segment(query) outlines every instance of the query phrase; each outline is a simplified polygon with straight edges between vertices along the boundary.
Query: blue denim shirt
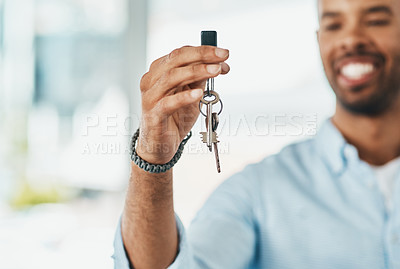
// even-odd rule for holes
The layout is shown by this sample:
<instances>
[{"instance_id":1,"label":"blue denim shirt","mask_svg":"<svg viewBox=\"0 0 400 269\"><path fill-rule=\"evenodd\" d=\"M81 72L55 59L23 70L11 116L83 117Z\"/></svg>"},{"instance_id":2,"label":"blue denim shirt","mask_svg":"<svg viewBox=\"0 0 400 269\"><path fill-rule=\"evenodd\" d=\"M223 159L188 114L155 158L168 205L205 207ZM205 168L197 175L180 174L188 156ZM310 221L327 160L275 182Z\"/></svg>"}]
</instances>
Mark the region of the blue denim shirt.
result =
<instances>
[{"instance_id":1,"label":"blue denim shirt","mask_svg":"<svg viewBox=\"0 0 400 269\"><path fill-rule=\"evenodd\" d=\"M329 119L323 125L315 138L288 146L278 154L268 157L259 163L247 166L244 170L228 179L217 188L199 212L186 232L178 217L177 222L180 238L180 251L170 268L188 269L195 268L227 269L242 268L299 269L355 269L400 268L400 194L399 173L397 174L393 197L393 208L391 212L387 211L375 177L369 165L359 159L357 149L346 142ZM128 269L128 263L119 227L115 239L115 268Z\"/></svg>"}]
</instances>

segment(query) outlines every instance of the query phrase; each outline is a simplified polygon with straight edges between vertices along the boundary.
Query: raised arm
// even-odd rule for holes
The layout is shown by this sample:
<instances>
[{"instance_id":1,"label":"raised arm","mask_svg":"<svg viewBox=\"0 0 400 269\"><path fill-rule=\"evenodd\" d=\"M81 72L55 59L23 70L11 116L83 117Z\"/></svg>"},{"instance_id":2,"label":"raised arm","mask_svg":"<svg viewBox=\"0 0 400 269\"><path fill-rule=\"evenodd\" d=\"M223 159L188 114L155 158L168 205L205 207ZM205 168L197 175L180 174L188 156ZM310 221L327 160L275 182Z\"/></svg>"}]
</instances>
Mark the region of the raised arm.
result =
<instances>
[{"instance_id":1,"label":"raised arm","mask_svg":"<svg viewBox=\"0 0 400 269\"><path fill-rule=\"evenodd\" d=\"M136 148L137 154L149 163L162 164L169 162L176 152L181 142L191 129L199 114L198 103L203 93L206 79L228 73L230 67L224 62L229 56L229 51L209 46L191 47L187 46L174 50L169 54L153 62L148 73L143 76L140 87L142 95L142 117L139 137ZM135 269L148 268L166 268L173 262L177 254L178 246L178 237L174 213L172 182L173 174L172 169L162 174L152 174L142 170L132 163L131 176L121 225L123 242L131 262Z\"/></svg>"}]
</instances>

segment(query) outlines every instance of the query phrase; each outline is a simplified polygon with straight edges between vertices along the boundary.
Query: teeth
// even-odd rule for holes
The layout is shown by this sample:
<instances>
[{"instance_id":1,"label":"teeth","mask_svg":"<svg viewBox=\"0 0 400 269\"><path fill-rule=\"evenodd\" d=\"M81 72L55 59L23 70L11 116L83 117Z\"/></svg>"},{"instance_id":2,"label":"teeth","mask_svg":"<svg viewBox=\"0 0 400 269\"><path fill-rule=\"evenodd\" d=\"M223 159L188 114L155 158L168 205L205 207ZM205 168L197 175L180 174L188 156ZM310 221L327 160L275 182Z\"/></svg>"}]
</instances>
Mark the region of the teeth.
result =
<instances>
[{"instance_id":1,"label":"teeth","mask_svg":"<svg viewBox=\"0 0 400 269\"><path fill-rule=\"evenodd\" d=\"M351 63L353 64L344 65L346 66L342 67L341 72L343 75L351 79L359 79L364 76L374 71L374 67L373 64L367 63Z\"/></svg>"}]
</instances>

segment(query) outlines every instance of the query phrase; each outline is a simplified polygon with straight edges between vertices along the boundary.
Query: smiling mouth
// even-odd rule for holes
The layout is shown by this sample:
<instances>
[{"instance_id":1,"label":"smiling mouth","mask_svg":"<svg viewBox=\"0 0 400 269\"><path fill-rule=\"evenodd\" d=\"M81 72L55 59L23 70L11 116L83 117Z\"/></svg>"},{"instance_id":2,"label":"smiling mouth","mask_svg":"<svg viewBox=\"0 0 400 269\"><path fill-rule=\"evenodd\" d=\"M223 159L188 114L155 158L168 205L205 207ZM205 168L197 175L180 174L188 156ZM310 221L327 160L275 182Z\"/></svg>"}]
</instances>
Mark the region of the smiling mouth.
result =
<instances>
[{"instance_id":1,"label":"smiling mouth","mask_svg":"<svg viewBox=\"0 0 400 269\"><path fill-rule=\"evenodd\" d=\"M354 57L348 58L342 61L338 64L337 69L338 82L342 87L347 88L359 88L367 85L371 83L377 76L381 70L382 65L380 61L376 57L366 56L359 57Z\"/></svg>"},{"instance_id":2,"label":"smiling mouth","mask_svg":"<svg viewBox=\"0 0 400 269\"><path fill-rule=\"evenodd\" d=\"M373 64L371 63L352 63L345 65L341 68L340 73L348 79L351 80L359 80L363 78L364 77L369 76L373 73L375 68Z\"/></svg>"}]
</instances>

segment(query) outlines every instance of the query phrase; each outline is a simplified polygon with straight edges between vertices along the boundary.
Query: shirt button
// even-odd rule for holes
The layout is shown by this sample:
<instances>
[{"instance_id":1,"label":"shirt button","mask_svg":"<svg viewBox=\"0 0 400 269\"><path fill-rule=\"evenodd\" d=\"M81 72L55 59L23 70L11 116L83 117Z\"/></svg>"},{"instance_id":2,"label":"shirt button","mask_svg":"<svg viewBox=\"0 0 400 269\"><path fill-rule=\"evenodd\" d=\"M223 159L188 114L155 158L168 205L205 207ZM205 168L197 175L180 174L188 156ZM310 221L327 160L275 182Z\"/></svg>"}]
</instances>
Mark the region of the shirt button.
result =
<instances>
[{"instance_id":1,"label":"shirt button","mask_svg":"<svg viewBox=\"0 0 400 269\"><path fill-rule=\"evenodd\" d=\"M347 159L355 159L353 158L358 157L358 153L355 147L350 145L346 145L344 149L344 154Z\"/></svg>"},{"instance_id":2,"label":"shirt button","mask_svg":"<svg viewBox=\"0 0 400 269\"><path fill-rule=\"evenodd\" d=\"M349 159L351 157L352 153L351 148L348 146L346 146L344 150L344 155L347 156L345 157Z\"/></svg>"}]
</instances>

